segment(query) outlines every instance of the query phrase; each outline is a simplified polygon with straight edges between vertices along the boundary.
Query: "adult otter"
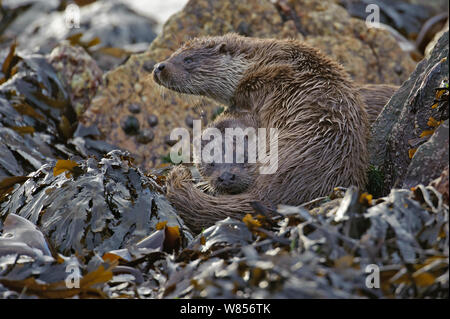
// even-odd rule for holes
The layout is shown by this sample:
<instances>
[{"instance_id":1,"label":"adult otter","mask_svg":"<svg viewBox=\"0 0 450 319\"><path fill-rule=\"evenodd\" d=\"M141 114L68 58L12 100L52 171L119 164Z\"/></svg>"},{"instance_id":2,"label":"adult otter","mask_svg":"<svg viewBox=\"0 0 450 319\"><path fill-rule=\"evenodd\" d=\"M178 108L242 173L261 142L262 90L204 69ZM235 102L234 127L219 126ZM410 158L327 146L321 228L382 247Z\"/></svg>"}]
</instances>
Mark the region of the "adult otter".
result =
<instances>
[{"instance_id":1,"label":"adult otter","mask_svg":"<svg viewBox=\"0 0 450 319\"><path fill-rule=\"evenodd\" d=\"M247 162L242 163L232 162L228 163L224 161L219 162L205 163L199 160L196 166L202 178L201 184L204 190L214 194L236 194L247 190L254 181L257 169L257 165ZM383 108L388 102L398 88L398 86L381 84L367 84L359 87L359 92L366 104L369 121L372 124L376 119ZM230 112L227 110L218 117L209 127L218 128L223 136L226 128L233 128L238 127L242 128L253 127L257 128L257 119L248 112ZM225 137L223 141L222 149L225 150L226 146ZM202 141L203 145L206 141Z\"/></svg>"},{"instance_id":2,"label":"adult otter","mask_svg":"<svg viewBox=\"0 0 450 319\"><path fill-rule=\"evenodd\" d=\"M366 109L368 116L369 123L372 124L377 118L379 114L399 87L394 85L380 84L368 84L359 86L359 92L362 98L366 105Z\"/></svg>"},{"instance_id":3,"label":"adult otter","mask_svg":"<svg viewBox=\"0 0 450 319\"><path fill-rule=\"evenodd\" d=\"M295 205L329 193L334 187L355 185L362 189L366 184L368 121L364 103L353 82L341 66L313 48L297 40L282 40L246 38L232 33L224 36L197 38L186 43L167 60L154 66L154 79L158 83L177 92L207 96L229 106L231 110L248 110L257 116L261 127L278 129L278 168L275 174L258 174L253 187L246 192L237 195L207 196L192 185L189 171L180 165L169 173L167 184L167 195L185 221L196 232L228 216L240 218L246 213L253 212L251 202L258 201L274 205L281 203Z\"/></svg>"},{"instance_id":4,"label":"adult otter","mask_svg":"<svg viewBox=\"0 0 450 319\"><path fill-rule=\"evenodd\" d=\"M214 194L236 194L247 190L254 181L257 169L257 165L248 162L240 163L235 162L227 163L224 160L220 162L206 163L199 161L196 166L203 180L204 189ZM359 92L366 104L369 121L372 124L376 119L383 108L388 102L398 87L393 85L386 85L368 84L359 87ZM248 112L233 112L225 111L209 126L218 128L223 136L226 128L232 128L239 127L243 129L249 127L257 127L257 120ZM225 140L223 137L223 141L222 150L226 149ZM206 141L202 141L204 145Z\"/></svg>"}]
</instances>

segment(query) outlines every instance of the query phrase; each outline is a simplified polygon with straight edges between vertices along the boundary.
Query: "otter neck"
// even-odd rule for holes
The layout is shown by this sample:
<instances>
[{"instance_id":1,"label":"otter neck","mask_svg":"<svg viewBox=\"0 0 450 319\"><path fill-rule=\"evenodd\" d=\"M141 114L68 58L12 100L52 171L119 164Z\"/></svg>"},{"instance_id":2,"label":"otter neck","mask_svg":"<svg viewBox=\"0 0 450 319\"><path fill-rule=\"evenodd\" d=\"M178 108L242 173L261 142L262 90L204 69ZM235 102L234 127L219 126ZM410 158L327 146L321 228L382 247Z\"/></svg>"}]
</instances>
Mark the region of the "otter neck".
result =
<instances>
[{"instance_id":1,"label":"otter neck","mask_svg":"<svg viewBox=\"0 0 450 319\"><path fill-rule=\"evenodd\" d=\"M205 96L229 107L231 107L233 103L233 97L239 84L245 75L252 62L242 56L227 56L223 58L222 65L215 69L216 76L205 84L207 88L204 92L204 96Z\"/></svg>"}]
</instances>

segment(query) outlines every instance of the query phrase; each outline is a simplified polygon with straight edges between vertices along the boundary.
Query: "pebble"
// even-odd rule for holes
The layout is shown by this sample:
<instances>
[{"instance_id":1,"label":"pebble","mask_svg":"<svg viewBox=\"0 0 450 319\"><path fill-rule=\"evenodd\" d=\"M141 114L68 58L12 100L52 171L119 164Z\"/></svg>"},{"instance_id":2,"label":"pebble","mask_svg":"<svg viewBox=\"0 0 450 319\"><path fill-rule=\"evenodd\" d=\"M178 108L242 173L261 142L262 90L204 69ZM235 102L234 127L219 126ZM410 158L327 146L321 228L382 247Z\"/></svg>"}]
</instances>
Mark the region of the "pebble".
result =
<instances>
[{"instance_id":1,"label":"pebble","mask_svg":"<svg viewBox=\"0 0 450 319\"><path fill-rule=\"evenodd\" d=\"M134 90L137 91L135 92L139 94L142 90L142 85L138 83L137 82L134 86Z\"/></svg>"},{"instance_id":2,"label":"pebble","mask_svg":"<svg viewBox=\"0 0 450 319\"><path fill-rule=\"evenodd\" d=\"M142 144L146 144L150 142L154 139L155 136L153 131L150 129L143 129L139 134L136 139L137 141L138 142Z\"/></svg>"},{"instance_id":3,"label":"pebble","mask_svg":"<svg viewBox=\"0 0 450 319\"><path fill-rule=\"evenodd\" d=\"M176 140L172 140L171 141L170 136L166 135L168 136L165 136L164 140L167 145L171 146L175 145L178 141Z\"/></svg>"},{"instance_id":4,"label":"pebble","mask_svg":"<svg viewBox=\"0 0 450 319\"><path fill-rule=\"evenodd\" d=\"M139 132L139 125L140 127L139 120L135 117L130 115L126 117L126 118L122 120L121 125L122 128L127 135L137 135Z\"/></svg>"},{"instance_id":5,"label":"pebble","mask_svg":"<svg viewBox=\"0 0 450 319\"><path fill-rule=\"evenodd\" d=\"M136 103L133 103L129 105L128 110L132 113L136 114L141 112L141 107L140 105Z\"/></svg>"},{"instance_id":6,"label":"pebble","mask_svg":"<svg viewBox=\"0 0 450 319\"><path fill-rule=\"evenodd\" d=\"M396 65L394 68L394 72L399 75L401 75L403 73L403 69L400 65Z\"/></svg>"},{"instance_id":7,"label":"pebble","mask_svg":"<svg viewBox=\"0 0 450 319\"><path fill-rule=\"evenodd\" d=\"M185 119L185 123L187 126L192 128L193 126L193 120L194 120L192 116L188 115L187 115Z\"/></svg>"},{"instance_id":8,"label":"pebble","mask_svg":"<svg viewBox=\"0 0 450 319\"><path fill-rule=\"evenodd\" d=\"M156 126L158 123L158 117L156 115L152 114L148 116L147 119L148 124L152 127Z\"/></svg>"}]
</instances>

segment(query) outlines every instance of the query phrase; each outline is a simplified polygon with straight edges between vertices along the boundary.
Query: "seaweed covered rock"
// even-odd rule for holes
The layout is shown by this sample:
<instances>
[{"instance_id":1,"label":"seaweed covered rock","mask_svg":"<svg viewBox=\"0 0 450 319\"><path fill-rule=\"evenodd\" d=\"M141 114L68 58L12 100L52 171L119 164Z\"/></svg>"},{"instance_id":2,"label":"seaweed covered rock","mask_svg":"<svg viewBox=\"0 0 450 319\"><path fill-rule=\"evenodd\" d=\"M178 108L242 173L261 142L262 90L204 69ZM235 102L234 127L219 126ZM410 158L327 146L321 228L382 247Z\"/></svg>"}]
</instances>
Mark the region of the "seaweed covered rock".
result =
<instances>
[{"instance_id":1,"label":"seaweed covered rock","mask_svg":"<svg viewBox=\"0 0 450 319\"><path fill-rule=\"evenodd\" d=\"M118 260L118 265L112 268L113 273L126 273L134 282L116 275L102 285L102 291L112 298L123 296L143 298L371 298L393 298L448 297L448 206L443 203L442 196L431 186L418 185L415 190L395 189L388 196L374 201L368 195L351 188L334 200L322 199L315 202L314 208L283 206L278 209L279 216L271 219L262 215L247 216L241 221L228 218L207 229L175 255L153 250L125 249L108 252L108 260ZM94 268L99 265L99 259L89 265ZM317 207L322 213L312 213ZM378 280L371 275L376 271Z\"/></svg>"},{"instance_id":2,"label":"seaweed covered rock","mask_svg":"<svg viewBox=\"0 0 450 319\"><path fill-rule=\"evenodd\" d=\"M76 253L83 256L91 256L94 252L102 254L110 250L118 249L137 242L156 230L156 224L164 222L171 226L177 226L182 229L182 222L162 194L162 189L156 177L147 177L131 165L130 159L126 154L119 151L112 151L105 157L98 161L93 158L81 161L59 161L44 165L37 171L29 175L23 185L17 187L4 199L0 210L2 220L12 212L29 220L38 226L58 252L65 254ZM189 239L181 232L184 240Z\"/></svg>"},{"instance_id":3,"label":"seaweed covered rock","mask_svg":"<svg viewBox=\"0 0 450 319\"><path fill-rule=\"evenodd\" d=\"M47 58L50 65L55 69L59 76L64 81L69 88L69 95L72 106L78 117L85 112L102 81L103 73L95 61L81 46L75 45L71 45L70 42L64 41L54 48Z\"/></svg>"},{"instance_id":4,"label":"seaweed covered rock","mask_svg":"<svg viewBox=\"0 0 450 319\"><path fill-rule=\"evenodd\" d=\"M228 228L234 228L237 234L242 229L242 242L232 238L228 240L224 231L223 236L224 245L217 245L217 235L225 225L219 223L206 231L203 238L204 246L201 246L202 236L198 237L189 247L209 247L200 249L209 258L201 262L193 261L186 265L178 264L177 271L171 274L162 293L163 297L254 298L336 298L385 297L421 297L425 295L445 298L448 294L448 206L443 205L442 196L432 187L421 185L414 191L395 189L386 197L373 202L352 189L347 190L345 197L335 202L327 214L314 216L307 209L296 207L280 207L278 212L285 216L278 222L279 228L273 231L263 231L264 218L259 217L259 225L254 222L228 223ZM379 269L380 285L376 289L368 283L369 269ZM255 242L245 241L249 229L259 240ZM226 262L231 257L234 263Z\"/></svg>"},{"instance_id":5,"label":"seaweed covered rock","mask_svg":"<svg viewBox=\"0 0 450 319\"><path fill-rule=\"evenodd\" d=\"M401 187L406 188L410 188L420 183L426 183L433 179L438 177L448 163L449 155L449 121L448 119L440 125L436 129L432 136L423 144L418 147L412 158L405 175Z\"/></svg>"},{"instance_id":6,"label":"seaweed covered rock","mask_svg":"<svg viewBox=\"0 0 450 319\"><path fill-rule=\"evenodd\" d=\"M102 285L114 276L111 269L114 263L105 261L94 269L87 267L74 256L66 257L51 251L51 248L41 231L32 223L26 219L14 214L9 214L0 227L0 298L4 299L29 298L68 298L76 296L90 298L103 298L107 296L100 289Z\"/></svg>"},{"instance_id":7,"label":"seaweed covered rock","mask_svg":"<svg viewBox=\"0 0 450 319\"><path fill-rule=\"evenodd\" d=\"M18 1L12 0L5 0L0 5L0 11L1 19L0 32L2 39L0 45L0 49L4 49L8 47L17 39L17 35L19 34L28 26L33 22L39 19L43 19L49 13L58 9L61 3L57 0L40 1L32 0L24 0Z\"/></svg>"},{"instance_id":8,"label":"seaweed covered rock","mask_svg":"<svg viewBox=\"0 0 450 319\"><path fill-rule=\"evenodd\" d=\"M80 7L67 7L60 5L64 11L53 11L32 21L20 32L17 40L21 49L29 51L37 51L44 54L50 53L62 40L69 40L90 49L92 54L102 69L107 70L116 66L126 58L131 53L144 51L157 35L155 31L157 24L155 20L137 13L123 1L99 1ZM69 20L70 16L74 19Z\"/></svg>"},{"instance_id":9,"label":"seaweed covered rock","mask_svg":"<svg viewBox=\"0 0 450 319\"><path fill-rule=\"evenodd\" d=\"M0 86L0 144L2 148L2 156L0 166L0 176L22 175L35 170L39 168L50 159L58 157L67 157L71 152L64 145L65 137L70 135L73 130L71 123L77 119L68 100L68 94L65 86L58 76L56 72L47 62L44 56L36 55L27 56L16 54L14 44L7 53L3 60L3 82Z\"/></svg>"},{"instance_id":10,"label":"seaweed covered rock","mask_svg":"<svg viewBox=\"0 0 450 319\"><path fill-rule=\"evenodd\" d=\"M408 55L400 49L394 38L386 31L375 29L368 29L363 21L351 18L344 8L331 1L278 1L274 3L267 0L230 1L190 0L182 11L174 15L166 22L161 33L144 54L134 55L123 65L105 75L105 85L98 93L87 112L83 122L87 127L95 123L106 137L106 141L130 151L136 159L137 164L147 168L154 167L160 164L169 151L168 137L174 128L183 127L190 129L189 124L194 119L203 119L205 124L213 118L214 111L221 106L206 99L200 98L187 99L183 96L164 91L152 81L151 73L156 62L164 60L185 41L192 37L208 35L221 35L228 32L234 32L247 36L266 38L294 38L304 40L340 61L357 82L402 84L414 67L414 63ZM139 130L150 130L154 132L151 142L142 143L139 134L127 134L126 130L121 129L122 123L131 115L129 110L131 105L139 105L140 112L132 115L139 124ZM156 116L159 124L153 128L147 119L148 116Z\"/></svg>"},{"instance_id":11,"label":"seaweed covered rock","mask_svg":"<svg viewBox=\"0 0 450 319\"><path fill-rule=\"evenodd\" d=\"M394 95L373 124L369 146L371 164L378 169L384 177L383 193L387 194L392 187L410 187L420 183L428 184L432 180L438 177L448 164L449 145L448 108L449 95L448 88L449 73L448 50L448 31L442 35L429 58L419 63L416 69L407 80Z\"/></svg>"},{"instance_id":12,"label":"seaweed covered rock","mask_svg":"<svg viewBox=\"0 0 450 319\"><path fill-rule=\"evenodd\" d=\"M67 74L71 64L58 59L62 55L54 56L50 59L46 56L36 54L30 55L17 53L15 43L10 49L2 52L0 58L2 62L2 74L0 74L0 150L2 155L0 159L0 180L5 177L26 175L38 169L44 164L55 158L66 158L76 155L94 155L99 157L116 148L105 142L96 139L100 133L95 128L85 129L77 125L77 116L72 105L79 102L84 105L90 98L92 91L77 90L77 86L73 83L81 73L73 72L71 77ZM83 77L83 85L90 83L93 90L99 78L88 71L88 75ZM61 71L59 72L50 65L49 60ZM80 69L72 68L72 72Z\"/></svg>"},{"instance_id":13,"label":"seaweed covered rock","mask_svg":"<svg viewBox=\"0 0 450 319\"><path fill-rule=\"evenodd\" d=\"M413 190L393 189L388 196L374 200L366 193L361 194L354 188L340 189L303 207L280 206L273 218L261 212L247 216L241 221L228 218L213 225L193 239L164 203L164 199L150 189L159 188L157 179L145 177L129 165L123 153L114 152L98 162L91 159L80 163L78 169L66 170L55 178L47 166L31 175L26 183L15 189L7 201L1 204L0 245L0 296L14 298L27 287L23 297L59 298L63 297L154 298L418 298L426 297L448 298L449 245L448 208L441 194L432 186L417 185ZM67 267L81 274L80 289L67 289ZM153 224L157 221L170 220L169 225ZM179 241L173 254L173 240ZM131 194L125 189L136 189ZM148 181L148 189L142 185Z\"/></svg>"}]
</instances>

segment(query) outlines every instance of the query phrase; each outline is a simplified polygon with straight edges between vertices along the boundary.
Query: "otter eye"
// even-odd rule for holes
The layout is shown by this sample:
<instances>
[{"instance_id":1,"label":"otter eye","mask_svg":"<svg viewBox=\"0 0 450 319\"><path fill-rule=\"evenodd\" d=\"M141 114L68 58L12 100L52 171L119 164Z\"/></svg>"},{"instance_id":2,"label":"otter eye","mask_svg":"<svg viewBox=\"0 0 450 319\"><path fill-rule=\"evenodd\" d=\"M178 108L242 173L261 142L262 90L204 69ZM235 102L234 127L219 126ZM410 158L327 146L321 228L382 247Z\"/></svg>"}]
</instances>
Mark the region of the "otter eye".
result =
<instances>
[{"instance_id":1,"label":"otter eye","mask_svg":"<svg viewBox=\"0 0 450 319\"><path fill-rule=\"evenodd\" d=\"M184 62L185 64L189 64L193 62L193 59L190 57L186 57L185 59L184 57Z\"/></svg>"}]
</instances>

